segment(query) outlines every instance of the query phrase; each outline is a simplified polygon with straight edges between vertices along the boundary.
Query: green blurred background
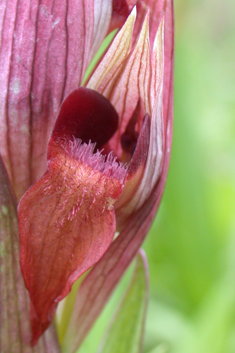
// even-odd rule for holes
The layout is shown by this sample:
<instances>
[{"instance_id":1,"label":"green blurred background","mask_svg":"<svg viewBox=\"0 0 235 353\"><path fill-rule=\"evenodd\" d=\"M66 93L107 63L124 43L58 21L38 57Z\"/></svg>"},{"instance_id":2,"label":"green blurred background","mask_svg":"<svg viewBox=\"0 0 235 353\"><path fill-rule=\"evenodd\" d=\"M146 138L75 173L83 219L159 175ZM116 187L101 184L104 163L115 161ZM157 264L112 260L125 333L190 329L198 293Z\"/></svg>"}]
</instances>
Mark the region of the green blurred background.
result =
<instances>
[{"instance_id":1,"label":"green blurred background","mask_svg":"<svg viewBox=\"0 0 235 353\"><path fill-rule=\"evenodd\" d=\"M235 0L175 0L175 7L175 105L174 120L174 133L170 169L162 204L144 246L149 261L150 275L150 299L146 330L144 352L159 353L235 353L235 171ZM79 352L95 352L108 319L119 301L122 288L129 280L128 273L102 315L87 338Z\"/></svg>"},{"instance_id":2,"label":"green blurred background","mask_svg":"<svg viewBox=\"0 0 235 353\"><path fill-rule=\"evenodd\" d=\"M172 155L167 183L161 207L144 246L148 257L150 270L150 302L146 333L146 352L158 345L153 353L235 353L235 347L235 0L176 0L175 5L175 84L174 127Z\"/></svg>"}]
</instances>

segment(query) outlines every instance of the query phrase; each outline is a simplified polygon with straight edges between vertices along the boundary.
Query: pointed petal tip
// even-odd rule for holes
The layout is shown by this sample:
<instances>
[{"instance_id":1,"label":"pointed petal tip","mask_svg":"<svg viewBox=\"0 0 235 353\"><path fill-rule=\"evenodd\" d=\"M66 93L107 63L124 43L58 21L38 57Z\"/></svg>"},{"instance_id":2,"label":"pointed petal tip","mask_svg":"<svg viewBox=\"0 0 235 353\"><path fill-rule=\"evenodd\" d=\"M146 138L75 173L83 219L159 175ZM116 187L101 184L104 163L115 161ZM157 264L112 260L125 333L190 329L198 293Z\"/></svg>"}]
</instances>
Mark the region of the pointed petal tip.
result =
<instances>
[{"instance_id":1,"label":"pointed petal tip","mask_svg":"<svg viewBox=\"0 0 235 353\"><path fill-rule=\"evenodd\" d=\"M132 10L130 15L132 15L135 19L137 15L137 9L135 5Z\"/></svg>"},{"instance_id":2,"label":"pointed petal tip","mask_svg":"<svg viewBox=\"0 0 235 353\"><path fill-rule=\"evenodd\" d=\"M91 89L98 91L106 97L108 97L111 92L112 88L122 69L128 55L130 51L135 22L136 18L136 8L134 8L130 14L122 27L118 32L108 50L104 56L96 69L91 76L89 81L86 86Z\"/></svg>"},{"instance_id":3,"label":"pointed petal tip","mask_svg":"<svg viewBox=\"0 0 235 353\"><path fill-rule=\"evenodd\" d=\"M148 39L147 40L149 41L150 40L149 37L149 28L150 14L150 10L147 10L146 15L145 15L141 30L139 36L137 40L137 42L141 42L141 39L144 40Z\"/></svg>"},{"instance_id":4,"label":"pointed petal tip","mask_svg":"<svg viewBox=\"0 0 235 353\"><path fill-rule=\"evenodd\" d=\"M54 315L49 319L43 322L41 321L36 312L32 303L31 301L30 306L30 311L31 331L31 338L30 343L31 347L35 347L37 345L38 341L43 334L49 327L53 319L53 317ZM54 308L54 312L55 314L56 307L58 306L55 306Z\"/></svg>"},{"instance_id":5,"label":"pointed petal tip","mask_svg":"<svg viewBox=\"0 0 235 353\"><path fill-rule=\"evenodd\" d=\"M156 50L163 51L164 41L164 32L165 20L165 16L163 15L158 27L158 29L155 38L153 48L154 52Z\"/></svg>"}]
</instances>

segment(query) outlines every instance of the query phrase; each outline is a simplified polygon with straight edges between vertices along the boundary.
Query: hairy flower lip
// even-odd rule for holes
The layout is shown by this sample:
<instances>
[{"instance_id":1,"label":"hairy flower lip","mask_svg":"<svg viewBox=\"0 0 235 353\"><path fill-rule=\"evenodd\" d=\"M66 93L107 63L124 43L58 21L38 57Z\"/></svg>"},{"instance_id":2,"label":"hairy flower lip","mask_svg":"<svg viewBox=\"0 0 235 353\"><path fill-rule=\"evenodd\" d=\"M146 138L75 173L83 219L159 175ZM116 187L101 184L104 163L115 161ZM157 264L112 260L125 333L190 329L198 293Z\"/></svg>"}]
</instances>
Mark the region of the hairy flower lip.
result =
<instances>
[{"instance_id":1,"label":"hairy flower lip","mask_svg":"<svg viewBox=\"0 0 235 353\"><path fill-rule=\"evenodd\" d=\"M20 202L18 210L21 250L20 261L22 271L26 286L29 291L32 304L31 313L32 331L33 335L32 343L36 344L38 338L47 328L51 322L57 305L69 292L74 281L84 272L97 262L112 242L116 228L115 216L113 206L115 201L122 191L126 170L109 156L105 162L100 152L93 153L94 146L84 144L75 147L80 150L82 155L80 159L60 154L49 162L48 172L29 189Z\"/></svg>"},{"instance_id":2,"label":"hairy flower lip","mask_svg":"<svg viewBox=\"0 0 235 353\"><path fill-rule=\"evenodd\" d=\"M99 260L112 242L116 229L114 206L123 189L127 171L125 166L116 161L116 157L111 153L103 155L92 142L97 135L98 148L102 146L113 134L117 127L118 117L116 112L111 103L97 92L87 88L80 87L70 93L62 105L50 139L48 150L48 171L30 187L21 200L18 207L19 230L21 251L20 256L21 267L26 286L30 294L31 301L32 345L36 344L39 337L48 327L54 315L57 304L68 294L74 281Z\"/></svg>"},{"instance_id":3,"label":"hairy flower lip","mask_svg":"<svg viewBox=\"0 0 235 353\"><path fill-rule=\"evenodd\" d=\"M69 141L69 146L66 142L64 149L69 158L70 161L74 159L76 164L80 162L88 166L93 170L100 172L107 176L109 176L121 180L121 179L125 180L125 176L123 179L124 171L127 167L121 163L117 161L117 157L116 157L111 150L108 155L102 154L102 150L100 151L96 149L96 144L89 142L88 144L84 142L80 139L75 139L75 137L73 141ZM76 166L73 167L76 169ZM63 149L63 142L62 147Z\"/></svg>"}]
</instances>

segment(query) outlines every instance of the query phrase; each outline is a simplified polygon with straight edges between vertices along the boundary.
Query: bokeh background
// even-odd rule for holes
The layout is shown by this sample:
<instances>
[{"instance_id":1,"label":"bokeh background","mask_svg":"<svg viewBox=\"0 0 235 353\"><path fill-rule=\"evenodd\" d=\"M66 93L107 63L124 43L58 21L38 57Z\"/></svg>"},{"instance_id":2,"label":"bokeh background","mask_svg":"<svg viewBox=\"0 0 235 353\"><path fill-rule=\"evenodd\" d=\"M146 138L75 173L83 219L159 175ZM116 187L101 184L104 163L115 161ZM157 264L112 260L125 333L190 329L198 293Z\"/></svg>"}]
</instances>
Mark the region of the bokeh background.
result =
<instances>
[{"instance_id":1,"label":"bokeh background","mask_svg":"<svg viewBox=\"0 0 235 353\"><path fill-rule=\"evenodd\" d=\"M145 342L146 352L158 345L153 353L235 353L235 347L235 4L234 0L175 0L175 93L174 130L171 160L168 179L161 207L144 247L148 257L150 269L150 291L151 295Z\"/></svg>"},{"instance_id":2,"label":"bokeh background","mask_svg":"<svg viewBox=\"0 0 235 353\"><path fill-rule=\"evenodd\" d=\"M150 276L150 298L145 337L144 353L235 353L235 0L175 0L175 87L174 132L170 169L162 204L144 246L149 262ZM122 289L128 281L128 273L79 351L91 353L95 352L107 322L118 303Z\"/></svg>"}]
</instances>

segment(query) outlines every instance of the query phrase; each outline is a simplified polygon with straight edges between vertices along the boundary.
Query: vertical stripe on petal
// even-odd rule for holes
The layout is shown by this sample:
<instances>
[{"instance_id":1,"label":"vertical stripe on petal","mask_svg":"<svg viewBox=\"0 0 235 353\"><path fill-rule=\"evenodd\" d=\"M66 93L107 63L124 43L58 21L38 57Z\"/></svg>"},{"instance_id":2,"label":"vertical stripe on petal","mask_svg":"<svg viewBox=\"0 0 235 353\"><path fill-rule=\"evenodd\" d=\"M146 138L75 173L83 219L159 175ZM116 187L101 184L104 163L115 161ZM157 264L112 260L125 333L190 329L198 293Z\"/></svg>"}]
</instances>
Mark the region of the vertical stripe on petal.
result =
<instances>
[{"instance_id":1,"label":"vertical stripe on petal","mask_svg":"<svg viewBox=\"0 0 235 353\"><path fill-rule=\"evenodd\" d=\"M145 19L144 23L137 42L126 62L123 68L119 79L116 83L111 94L110 100L120 116L120 121L118 130L110 142L110 147L116 154L121 159L122 150L120 144L120 139L122 134L125 130L129 120L133 113L139 100L140 103L140 112L136 124L136 132L140 132L145 114L148 113L151 115L150 104L150 52L149 41L148 18L148 14Z\"/></svg>"},{"instance_id":2,"label":"vertical stripe on petal","mask_svg":"<svg viewBox=\"0 0 235 353\"><path fill-rule=\"evenodd\" d=\"M134 8L123 26L116 36L111 45L108 51L93 74L88 83L86 87L96 90L100 93L108 97L113 85L114 85L115 81L114 79L118 76L123 64L125 61L129 53L131 44L133 28L134 26L136 15L136 9Z\"/></svg>"},{"instance_id":3,"label":"vertical stripe on petal","mask_svg":"<svg viewBox=\"0 0 235 353\"><path fill-rule=\"evenodd\" d=\"M93 30L92 47L90 51L89 61L89 63L99 48L101 44L103 39L108 31L111 19L112 11L112 4L110 0L94 0L94 26Z\"/></svg>"},{"instance_id":4,"label":"vertical stripe on petal","mask_svg":"<svg viewBox=\"0 0 235 353\"><path fill-rule=\"evenodd\" d=\"M164 39L163 35L164 31L163 20L159 27L154 44L153 56L152 60L153 64L152 82L151 82L153 91L155 92L155 96L152 96L152 117L151 122L150 143L148 156L143 176L138 189L129 204L128 214L140 208L151 193L156 184L161 173L163 153L165 141L164 136L163 104L163 82L164 60Z\"/></svg>"}]
</instances>

